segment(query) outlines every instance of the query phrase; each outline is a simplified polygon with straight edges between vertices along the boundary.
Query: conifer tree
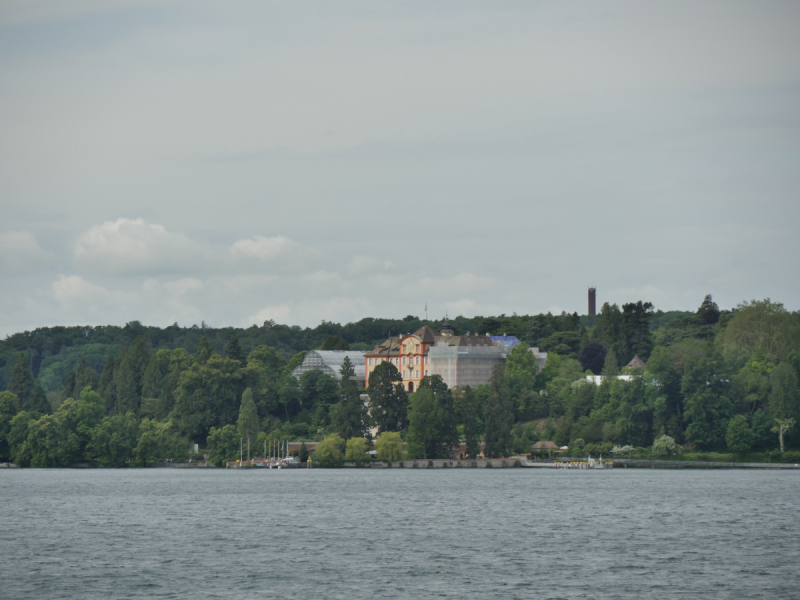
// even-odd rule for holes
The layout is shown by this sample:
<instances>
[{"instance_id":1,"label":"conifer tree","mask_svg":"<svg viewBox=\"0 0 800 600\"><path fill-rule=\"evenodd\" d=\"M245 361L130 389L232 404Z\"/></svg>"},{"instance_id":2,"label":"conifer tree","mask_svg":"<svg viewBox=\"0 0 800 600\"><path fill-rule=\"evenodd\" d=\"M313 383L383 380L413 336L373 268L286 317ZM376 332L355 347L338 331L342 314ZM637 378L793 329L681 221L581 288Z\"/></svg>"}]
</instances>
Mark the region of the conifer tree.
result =
<instances>
[{"instance_id":1,"label":"conifer tree","mask_svg":"<svg viewBox=\"0 0 800 600\"><path fill-rule=\"evenodd\" d=\"M134 341L128 353L128 359L134 379L135 387L137 396L141 397L142 393L143 377L150 360L150 351L148 347L146 339L142 336L138 336Z\"/></svg>"},{"instance_id":2,"label":"conifer tree","mask_svg":"<svg viewBox=\"0 0 800 600\"><path fill-rule=\"evenodd\" d=\"M198 345L198 349L195 355L194 359L197 364L204 365L208 360L211 357L212 351L207 339L206 336L202 336L201 340Z\"/></svg>"},{"instance_id":3,"label":"conifer tree","mask_svg":"<svg viewBox=\"0 0 800 600\"><path fill-rule=\"evenodd\" d=\"M115 373L117 365L117 360L111 355L109 355L100 378L99 389L99 393L105 400L107 416L111 414L115 405L116 401Z\"/></svg>"},{"instance_id":4,"label":"conifer tree","mask_svg":"<svg viewBox=\"0 0 800 600\"><path fill-rule=\"evenodd\" d=\"M484 419L485 425L485 443L484 454L487 458L492 457L504 457L510 454L512 446L512 427L514 418L513 405L510 398L510 392L504 384L504 370L502 365L496 365L493 370L493 374L490 380L491 392L485 411Z\"/></svg>"},{"instance_id":5,"label":"conifer tree","mask_svg":"<svg viewBox=\"0 0 800 600\"><path fill-rule=\"evenodd\" d=\"M45 393L38 380L34 384L32 398L30 405L30 410L43 415L52 413L52 408L46 397Z\"/></svg>"},{"instance_id":6,"label":"conifer tree","mask_svg":"<svg viewBox=\"0 0 800 600\"><path fill-rule=\"evenodd\" d=\"M124 347L120 350L119 365L115 379L116 395L116 403L114 409L114 414L125 414L130 411L137 415L139 414L141 397L137 393L134 372L130 360L130 356Z\"/></svg>"},{"instance_id":7,"label":"conifer tree","mask_svg":"<svg viewBox=\"0 0 800 600\"><path fill-rule=\"evenodd\" d=\"M351 438L360 437L368 438L369 434L368 429L368 415L367 410L361 398L354 379L355 374L353 365L349 358L345 357L340 370L342 377L338 394L339 402L331 408L331 422L333 430L346 440Z\"/></svg>"},{"instance_id":8,"label":"conifer tree","mask_svg":"<svg viewBox=\"0 0 800 600\"><path fill-rule=\"evenodd\" d=\"M12 370L11 378L8 386L8 390L16 395L22 405L25 405L30 398L33 388L33 380L29 366L24 354L21 351L18 355L18 359Z\"/></svg>"},{"instance_id":9,"label":"conifer tree","mask_svg":"<svg viewBox=\"0 0 800 600\"><path fill-rule=\"evenodd\" d=\"M76 391L76 375L74 371L71 370L67 372L64 380L63 399L74 398L80 395Z\"/></svg>"},{"instance_id":10,"label":"conifer tree","mask_svg":"<svg viewBox=\"0 0 800 600\"><path fill-rule=\"evenodd\" d=\"M608 378L615 377L620 374L619 366L617 360L616 354L613 348L610 348L607 353L605 357L604 365L602 371L602 375Z\"/></svg>"},{"instance_id":11,"label":"conifer tree","mask_svg":"<svg viewBox=\"0 0 800 600\"><path fill-rule=\"evenodd\" d=\"M230 359L239 361L244 367L246 359L245 355L241 347L237 337L234 334L230 339L226 346L226 357Z\"/></svg>"},{"instance_id":12,"label":"conifer tree","mask_svg":"<svg viewBox=\"0 0 800 600\"><path fill-rule=\"evenodd\" d=\"M78 395L87 386L97 391L98 387L98 383L96 374L94 370L86 364L85 358L82 357L80 360L76 370L75 387Z\"/></svg>"}]
</instances>

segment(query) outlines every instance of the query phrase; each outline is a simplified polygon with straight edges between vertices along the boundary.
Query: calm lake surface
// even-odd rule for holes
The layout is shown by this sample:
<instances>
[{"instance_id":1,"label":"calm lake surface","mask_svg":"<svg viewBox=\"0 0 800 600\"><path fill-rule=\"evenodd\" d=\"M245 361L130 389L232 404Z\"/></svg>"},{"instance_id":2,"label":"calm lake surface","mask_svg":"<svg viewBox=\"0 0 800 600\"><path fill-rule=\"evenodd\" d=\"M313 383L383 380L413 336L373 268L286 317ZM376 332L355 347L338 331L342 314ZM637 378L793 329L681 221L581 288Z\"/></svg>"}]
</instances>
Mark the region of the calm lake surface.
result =
<instances>
[{"instance_id":1,"label":"calm lake surface","mask_svg":"<svg viewBox=\"0 0 800 600\"><path fill-rule=\"evenodd\" d=\"M800 472L665 470L563 471L514 469L416 470L304 470L260 471L151 469L147 470L5 470L0 473L1 599L187 598L301 598L305 599L372 598L800 598Z\"/></svg>"}]
</instances>

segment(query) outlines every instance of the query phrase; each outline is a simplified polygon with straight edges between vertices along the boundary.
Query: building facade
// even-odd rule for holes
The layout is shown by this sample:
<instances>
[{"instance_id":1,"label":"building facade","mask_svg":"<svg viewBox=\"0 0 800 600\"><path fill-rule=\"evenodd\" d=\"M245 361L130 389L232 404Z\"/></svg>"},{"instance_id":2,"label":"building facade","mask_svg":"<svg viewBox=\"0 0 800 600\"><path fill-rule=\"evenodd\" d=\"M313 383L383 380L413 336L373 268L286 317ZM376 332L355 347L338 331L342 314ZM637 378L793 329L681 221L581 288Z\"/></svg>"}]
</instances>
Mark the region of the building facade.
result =
<instances>
[{"instance_id":1,"label":"building facade","mask_svg":"<svg viewBox=\"0 0 800 600\"><path fill-rule=\"evenodd\" d=\"M395 365L401 375L404 389L411 393L417 389L422 378L429 375L440 375L449 388L469 385L473 387L486 383L491 376L494 366L503 362L506 356L520 341L514 336L466 335L455 336L449 322L446 318L439 333L427 325L414 333L390 338L364 355L366 377L368 386L370 373L380 364L387 361ZM542 367L546 361L547 355L535 349L536 362Z\"/></svg>"}]
</instances>

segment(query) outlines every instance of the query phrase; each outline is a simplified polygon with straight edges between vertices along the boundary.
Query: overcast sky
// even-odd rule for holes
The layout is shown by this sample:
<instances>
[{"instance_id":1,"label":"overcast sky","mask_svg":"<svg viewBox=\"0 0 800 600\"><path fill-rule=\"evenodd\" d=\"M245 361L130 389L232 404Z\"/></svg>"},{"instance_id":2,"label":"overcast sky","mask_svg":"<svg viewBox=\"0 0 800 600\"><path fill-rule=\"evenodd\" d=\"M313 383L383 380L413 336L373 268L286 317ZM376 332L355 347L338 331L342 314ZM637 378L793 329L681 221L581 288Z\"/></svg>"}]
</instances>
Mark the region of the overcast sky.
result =
<instances>
[{"instance_id":1,"label":"overcast sky","mask_svg":"<svg viewBox=\"0 0 800 600\"><path fill-rule=\"evenodd\" d=\"M248 326L269 319L300 326L373 317L423 316L427 301L430 316L585 311L587 286L597 285L599 302L652 301L658 308L695 310L708 292L726 309L748 299L768 297L800 310L800 46L798 2L348 2L188 2L3 0L0 14L0 335L56 324L196 324Z\"/></svg>"}]
</instances>

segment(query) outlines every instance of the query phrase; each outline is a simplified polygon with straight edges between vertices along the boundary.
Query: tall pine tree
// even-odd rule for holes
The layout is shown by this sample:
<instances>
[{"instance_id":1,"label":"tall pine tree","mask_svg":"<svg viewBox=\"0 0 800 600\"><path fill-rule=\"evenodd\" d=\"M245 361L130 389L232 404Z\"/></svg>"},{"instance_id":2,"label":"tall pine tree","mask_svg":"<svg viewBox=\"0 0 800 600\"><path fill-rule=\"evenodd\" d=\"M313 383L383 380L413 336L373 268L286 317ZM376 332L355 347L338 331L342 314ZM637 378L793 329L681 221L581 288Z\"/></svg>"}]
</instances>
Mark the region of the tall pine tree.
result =
<instances>
[{"instance_id":1,"label":"tall pine tree","mask_svg":"<svg viewBox=\"0 0 800 600\"><path fill-rule=\"evenodd\" d=\"M115 384L116 390L116 403L114 409L114 414L125 414L130 411L137 415L139 414L141 397L137 393L134 370L130 360L130 355L124 347L120 350L119 367L117 371Z\"/></svg>"},{"instance_id":2,"label":"tall pine tree","mask_svg":"<svg viewBox=\"0 0 800 600\"><path fill-rule=\"evenodd\" d=\"M33 378L27 361L24 354L21 351L18 355L18 359L12 370L11 378L8 386L8 390L15 394L23 406L30 400L33 389Z\"/></svg>"},{"instance_id":3,"label":"tall pine tree","mask_svg":"<svg viewBox=\"0 0 800 600\"><path fill-rule=\"evenodd\" d=\"M331 422L333 430L346 440L352 438L363 437L369 440L368 421L368 415L366 407L360 396L354 377L354 368L349 358L345 357L340 370L342 377L338 394L339 402L331 408Z\"/></svg>"},{"instance_id":4,"label":"tall pine tree","mask_svg":"<svg viewBox=\"0 0 800 600\"><path fill-rule=\"evenodd\" d=\"M512 449L512 429L514 417L513 405L510 398L510 392L504 384L504 370L503 365L496 365L493 370L493 374L490 380L491 391L488 403L485 408L485 442L484 455L488 458L509 456Z\"/></svg>"},{"instance_id":5,"label":"tall pine tree","mask_svg":"<svg viewBox=\"0 0 800 600\"><path fill-rule=\"evenodd\" d=\"M241 365L245 366L246 357L236 336L232 335L226 346L225 352L227 358L234 360L240 361Z\"/></svg>"}]
</instances>

